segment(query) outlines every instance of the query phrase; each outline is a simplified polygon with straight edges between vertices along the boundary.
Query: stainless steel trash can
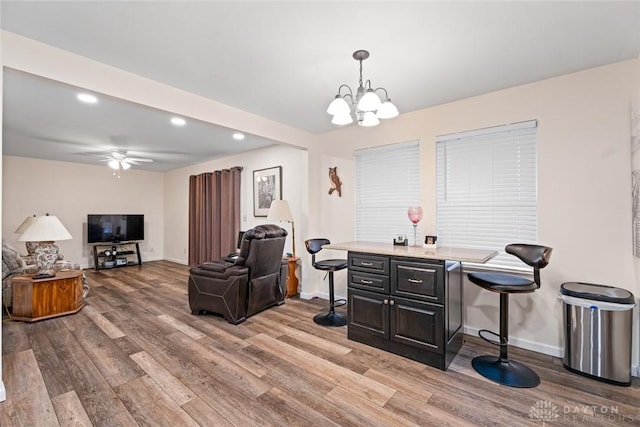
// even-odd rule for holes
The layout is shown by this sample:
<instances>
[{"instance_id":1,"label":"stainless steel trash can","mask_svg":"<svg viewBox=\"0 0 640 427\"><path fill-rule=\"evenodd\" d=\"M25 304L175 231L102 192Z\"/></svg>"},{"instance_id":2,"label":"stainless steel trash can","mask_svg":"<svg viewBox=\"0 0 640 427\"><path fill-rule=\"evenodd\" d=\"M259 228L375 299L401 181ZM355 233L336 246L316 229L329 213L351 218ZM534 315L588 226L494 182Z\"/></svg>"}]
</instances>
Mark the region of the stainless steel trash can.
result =
<instances>
[{"instance_id":1,"label":"stainless steel trash can","mask_svg":"<svg viewBox=\"0 0 640 427\"><path fill-rule=\"evenodd\" d=\"M565 351L563 363L567 370L609 383L628 386L631 382L631 357L633 309L635 305L634 295L626 290L609 286L575 282L562 283L558 297L563 303Z\"/></svg>"}]
</instances>

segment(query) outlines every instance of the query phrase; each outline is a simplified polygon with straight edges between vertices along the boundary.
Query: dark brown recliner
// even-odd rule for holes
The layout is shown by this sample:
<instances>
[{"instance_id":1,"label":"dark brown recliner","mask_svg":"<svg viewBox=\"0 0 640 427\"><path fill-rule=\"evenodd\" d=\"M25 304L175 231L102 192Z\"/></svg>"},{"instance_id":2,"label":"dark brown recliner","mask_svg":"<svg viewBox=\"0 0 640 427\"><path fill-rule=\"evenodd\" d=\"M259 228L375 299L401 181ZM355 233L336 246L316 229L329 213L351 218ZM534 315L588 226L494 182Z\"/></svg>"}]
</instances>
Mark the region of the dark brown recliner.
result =
<instances>
[{"instance_id":1,"label":"dark brown recliner","mask_svg":"<svg viewBox=\"0 0 640 427\"><path fill-rule=\"evenodd\" d=\"M287 231L275 225L261 225L246 231L242 243L240 253L235 263L223 261L207 262L191 269L188 285L189 304L193 315L208 312L221 314L229 323L236 324L243 322L248 317L274 305L280 305L284 303L287 274L287 262L282 258Z\"/></svg>"}]
</instances>

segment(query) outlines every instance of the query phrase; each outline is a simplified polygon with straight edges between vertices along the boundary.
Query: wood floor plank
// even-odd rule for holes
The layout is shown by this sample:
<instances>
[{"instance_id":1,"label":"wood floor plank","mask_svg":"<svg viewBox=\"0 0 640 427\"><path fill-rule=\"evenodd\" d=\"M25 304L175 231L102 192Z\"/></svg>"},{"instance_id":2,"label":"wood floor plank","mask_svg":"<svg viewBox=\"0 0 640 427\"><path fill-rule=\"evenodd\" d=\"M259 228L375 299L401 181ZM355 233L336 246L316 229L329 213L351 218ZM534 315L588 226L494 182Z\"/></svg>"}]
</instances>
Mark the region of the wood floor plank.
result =
<instances>
[{"instance_id":1,"label":"wood floor plank","mask_svg":"<svg viewBox=\"0 0 640 427\"><path fill-rule=\"evenodd\" d=\"M83 348L85 352L91 359L92 363L100 372L112 388L131 381L144 375L144 371L137 366L120 348L115 342L106 335L103 332L98 326L89 319L85 317L73 316L64 320L69 324L76 325L73 333L77 340Z\"/></svg>"},{"instance_id":2,"label":"wood floor plank","mask_svg":"<svg viewBox=\"0 0 640 427\"><path fill-rule=\"evenodd\" d=\"M130 356L162 389L168 395L179 405L184 405L195 397L193 393L151 356L144 351Z\"/></svg>"},{"instance_id":3,"label":"wood floor plank","mask_svg":"<svg viewBox=\"0 0 640 427\"><path fill-rule=\"evenodd\" d=\"M271 389L271 385L247 370L227 359L219 356L204 345L198 341L194 340L179 333L167 335L167 339L173 342L178 346L186 350L189 354L188 360L197 366L215 373L216 378L227 380L237 392L240 392L252 397L257 397Z\"/></svg>"},{"instance_id":4,"label":"wood floor plank","mask_svg":"<svg viewBox=\"0 0 640 427\"><path fill-rule=\"evenodd\" d=\"M125 384L121 385L116 388L116 392L135 420L141 425L174 427L174 426L197 427L198 425L187 413L148 376L144 376Z\"/></svg>"},{"instance_id":5,"label":"wood floor plank","mask_svg":"<svg viewBox=\"0 0 640 427\"><path fill-rule=\"evenodd\" d=\"M55 426L59 425L51 400L48 395L46 387L35 357L33 351L30 349L8 354L3 357L3 381L5 386L7 398L4 402L0 403L0 426L13 426L42 425Z\"/></svg>"},{"instance_id":6,"label":"wood floor plank","mask_svg":"<svg viewBox=\"0 0 640 427\"><path fill-rule=\"evenodd\" d=\"M165 314L157 316L159 319L172 326L179 331L192 338L196 340L203 338L205 335L194 328L182 322L181 322L170 316Z\"/></svg>"},{"instance_id":7,"label":"wood floor plank","mask_svg":"<svg viewBox=\"0 0 640 427\"><path fill-rule=\"evenodd\" d=\"M341 386L339 386L327 393L326 398L335 405L344 405L345 402L349 401L349 409L357 412L367 419L367 425L384 427L389 426L399 426L418 427L420 426L372 402L368 399L353 395L352 391Z\"/></svg>"},{"instance_id":8,"label":"wood floor plank","mask_svg":"<svg viewBox=\"0 0 640 427\"><path fill-rule=\"evenodd\" d=\"M333 363L265 335L261 334L254 337L249 338L248 341L255 345L305 369L327 378L338 384L343 384L352 388L352 393L363 396L382 407L394 393L396 390L388 386L369 379Z\"/></svg>"},{"instance_id":9,"label":"wood floor plank","mask_svg":"<svg viewBox=\"0 0 640 427\"><path fill-rule=\"evenodd\" d=\"M86 306L83 310L85 311L85 315L95 323L109 338L114 339L120 338L126 335L101 314L97 311L91 306Z\"/></svg>"},{"instance_id":10,"label":"wood floor plank","mask_svg":"<svg viewBox=\"0 0 640 427\"><path fill-rule=\"evenodd\" d=\"M93 425L90 420L83 407L82 404L74 390L68 392L57 396L52 399L52 401L56 415L61 427L88 427Z\"/></svg>"},{"instance_id":11,"label":"wood floor plank","mask_svg":"<svg viewBox=\"0 0 640 427\"><path fill-rule=\"evenodd\" d=\"M232 427L233 425L201 399L197 397L184 404L182 407L187 414L197 423L201 426L224 427Z\"/></svg>"},{"instance_id":12,"label":"wood floor plank","mask_svg":"<svg viewBox=\"0 0 640 427\"><path fill-rule=\"evenodd\" d=\"M516 389L498 385L478 375L471 367L472 358L480 354L496 354L496 349L478 338L464 335L464 345L446 372L348 339L347 327L329 328L314 324L313 315L327 311L327 301L288 298L282 306L272 307L235 326L216 315L192 315L189 309L187 283L190 268L167 261L153 261L139 266L86 272L92 290L83 309L76 314L29 323L14 321L3 315L3 378L7 391L7 400L0 403L0 426L33 426L80 425L109 426L170 425L232 426L335 425L350 427L411 425L430 426L541 426L534 410L539 403L557 409L558 419L547 425L588 426L640 425L640 379L635 378L630 387L619 387L567 372L560 359L512 347L509 354L533 368L541 377L541 385L530 389ZM346 315L346 306L336 310Z\"/></svg>"},{"instance_id":13,"label":"wood floor plank","mask_svg":"<svg viewBox=\"0 0 640 427\"><path fill-rule=\"evenodd\" d=\"M352 349L335 343L331 341L306 332L301 331L287 325L291 323L297 323L297 321L293 320L286 324L274 321L272 316L265 315L259 316L255 316L254 321L262 324L268 327L279 331L283 334L323 350L325 352L338 356L343 356L352 351Z\"/></svg>"}]
</instances>

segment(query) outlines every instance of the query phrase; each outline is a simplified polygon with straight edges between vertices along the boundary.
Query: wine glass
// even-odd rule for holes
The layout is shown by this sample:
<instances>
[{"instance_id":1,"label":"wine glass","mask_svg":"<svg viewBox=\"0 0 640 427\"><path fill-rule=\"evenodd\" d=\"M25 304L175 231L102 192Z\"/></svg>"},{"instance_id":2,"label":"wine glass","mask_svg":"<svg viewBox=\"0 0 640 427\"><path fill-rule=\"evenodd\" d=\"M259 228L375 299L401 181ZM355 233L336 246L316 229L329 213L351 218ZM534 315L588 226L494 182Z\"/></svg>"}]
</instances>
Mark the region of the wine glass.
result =
<instances>
[{"instance_id":1,"label":"wine glass","mask_svg":"<svg viewBox=\"0 0 640 427\"><path fill-rule=\"evenodd\" d=\"M421 220L423 216L423 210L421 206L409 206L407 213L409 219L412 223L414 228L414 246L418 246L417 239L417 225Z\"/></svg>"}]
</instances>

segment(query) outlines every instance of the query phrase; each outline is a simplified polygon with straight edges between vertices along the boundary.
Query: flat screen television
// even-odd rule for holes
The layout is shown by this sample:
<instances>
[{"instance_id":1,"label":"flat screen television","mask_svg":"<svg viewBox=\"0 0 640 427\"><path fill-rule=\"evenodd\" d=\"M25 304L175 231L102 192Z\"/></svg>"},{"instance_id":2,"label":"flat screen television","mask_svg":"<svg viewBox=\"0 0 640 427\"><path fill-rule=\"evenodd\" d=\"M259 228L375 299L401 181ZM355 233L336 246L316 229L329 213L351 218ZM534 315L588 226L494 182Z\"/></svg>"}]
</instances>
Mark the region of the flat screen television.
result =
<instances>
[{"instance_id":1,"label":"flat screen television","mask_svg":"<svg viewBox=\"0 0 640 427\"><path fill-rule=\"evenodd\" d=\"M112 243L144 240L144 215L140 214L128 215L130 214L88 214L87 220L88 238L88 243Z\"/></svg>"}]
</instances>

